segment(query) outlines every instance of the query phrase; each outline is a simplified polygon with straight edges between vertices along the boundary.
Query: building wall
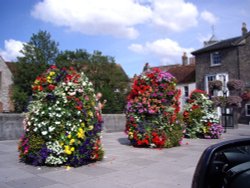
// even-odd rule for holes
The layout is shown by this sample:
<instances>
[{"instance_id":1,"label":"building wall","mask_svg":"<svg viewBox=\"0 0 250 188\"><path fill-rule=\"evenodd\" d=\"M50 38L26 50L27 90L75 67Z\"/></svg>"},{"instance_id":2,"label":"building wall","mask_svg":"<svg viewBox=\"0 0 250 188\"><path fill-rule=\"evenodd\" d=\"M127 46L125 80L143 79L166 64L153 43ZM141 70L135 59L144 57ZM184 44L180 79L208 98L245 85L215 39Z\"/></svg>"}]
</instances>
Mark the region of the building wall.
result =
<instances>
[{"instance_id":1,"label":"building wall","mask_svg":"<svg viewBox=\"0 0 250 188\"><path fill-rule=\"evenodd\" d=\"M228 73L229 77L229 79L238 79L239 75L239 69L237 61L238 61L237 54L237 49L235 48L227 48L229 49L224 49L219 51L221 55L221 65L217 66L211 66L210 59L210 52L197 55L196 56L196 78L197 88L200 89L205 90L205 75L211 74L222 73Z\"/></svg>"},{"instance_id":2,"label":"building wall","mask_svg":"<svg viewBox=\"0 0 250 188\"><path fill-rule=\"evenodd\" d=\"M0 70L1 74L0 93L0 103L2 103L2 108L3 112L8 112L12 110L11 102L9 93L11 92L11 86L13 82L12 81L12 74L8 67L2 58L0 56Z\"/></svg>"},{"instance_id":3,"label":"building wall","mask_svg":"<svg viewBox=\"0 0 250 188\"><path fill-rule=\"evenodd\" d=\"M245 44L239 47L239 58L240 56L239 63L240 75L240 79L244 81L246 84L246 86L250 87L250 36L248 36L244 41Z\"/></svg>"},{"instance_id":4,"label":"building wall","mask_svg":"<svg viewBox=\"0 0 250 188\"><path fill-rule=\"evenodd\" d=\"M184 88L186 86L188 86L189 92L189 97L191 93L191 92L196 89L196 83L189 83L185 84L177 84L177 89L180 89L181 91L180 104L180 108L182 109L180 109L182 112L186 103L187 97L185 97L185 93Z\"/></svg>"}]
</instances>

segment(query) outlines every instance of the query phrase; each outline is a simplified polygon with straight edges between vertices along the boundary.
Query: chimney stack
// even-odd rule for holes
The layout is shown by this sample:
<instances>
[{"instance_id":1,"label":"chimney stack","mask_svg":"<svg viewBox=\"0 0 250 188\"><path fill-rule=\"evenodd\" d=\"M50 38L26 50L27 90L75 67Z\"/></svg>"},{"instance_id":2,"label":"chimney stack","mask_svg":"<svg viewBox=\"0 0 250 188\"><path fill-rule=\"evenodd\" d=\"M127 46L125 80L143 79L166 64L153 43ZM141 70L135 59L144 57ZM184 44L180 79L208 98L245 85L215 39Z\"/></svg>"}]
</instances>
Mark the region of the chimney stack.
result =
<instances>
[{"instance_id":1,"label":"chimney stack","mask_svg":"<svg viewBox=\"0 0 250 188\"><path fill-rule=\"evenodd\" d=\"M241 28L242 32L242 36L246 35L248 31L246 25L246 23L244 21L242 24L242 30Z\"/></svg>"},{"instance_id":2,"label":"chimney stack","mask_svg":"<svg viewBox=\"0 0 250 188\"><path fill-rule=\"evenodd\" d=\"M182 63L183 67L184 65L188 65L188 59L187 54L188 53L184 52L182 58Z\"/></svg>"}]
</instances>

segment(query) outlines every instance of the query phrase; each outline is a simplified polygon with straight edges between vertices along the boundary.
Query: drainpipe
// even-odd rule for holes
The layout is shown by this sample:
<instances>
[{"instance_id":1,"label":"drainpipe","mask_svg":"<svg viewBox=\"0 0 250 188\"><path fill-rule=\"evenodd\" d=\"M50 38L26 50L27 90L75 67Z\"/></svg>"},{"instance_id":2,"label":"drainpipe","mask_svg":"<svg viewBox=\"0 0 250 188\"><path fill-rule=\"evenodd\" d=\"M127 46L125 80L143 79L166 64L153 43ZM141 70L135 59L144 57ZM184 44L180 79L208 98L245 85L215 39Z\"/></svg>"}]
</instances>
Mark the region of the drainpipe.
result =
<instances>
[{"instance_id":1,"label":"drainpipe","mask_svg":"<svg viewBox=\"0 0 250 188\"><path fill-rule=\"evenodd\" d=\"M238 77L239 81L241 76L240 75L240 64L239 51L239 46L237 46L237 58L238 72Z\"/></svg>"}]
</instances>

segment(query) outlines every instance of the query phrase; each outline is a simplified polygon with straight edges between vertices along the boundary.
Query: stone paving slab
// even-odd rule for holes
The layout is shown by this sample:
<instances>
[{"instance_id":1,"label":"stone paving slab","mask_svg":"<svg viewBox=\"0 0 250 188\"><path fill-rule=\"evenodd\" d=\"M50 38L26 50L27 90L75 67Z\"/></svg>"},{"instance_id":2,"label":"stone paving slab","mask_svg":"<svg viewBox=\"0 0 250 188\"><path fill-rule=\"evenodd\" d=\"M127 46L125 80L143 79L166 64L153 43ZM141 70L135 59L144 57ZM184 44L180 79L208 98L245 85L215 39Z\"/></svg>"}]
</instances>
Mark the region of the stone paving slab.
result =
<instances>
[{"instance_id":1,"label":"stone paving slab","mask_svg":"<svg viewBox=\"0 0 250 188\"><path fill-rule=\"evenodd\" d=\"M103 161L76 168L56 167L36 167L20 163L18 159L17 144L17 140L0 141L0 188L86 188L137 188L149 188L154 187L161 188L165 187L178 188L189 188L191 184L194 171L200 156L204 149L210 145L227 140L232 139L250 137L250 126L240 125L238 129L230 129L223 135L222 139L216 140L192 139L184 139L182 146L168 149L159 149L137 148L130 146L125 134L123 132L103 133L103 140L105 151L105 157Z\"/></svg>"}]
</instances>

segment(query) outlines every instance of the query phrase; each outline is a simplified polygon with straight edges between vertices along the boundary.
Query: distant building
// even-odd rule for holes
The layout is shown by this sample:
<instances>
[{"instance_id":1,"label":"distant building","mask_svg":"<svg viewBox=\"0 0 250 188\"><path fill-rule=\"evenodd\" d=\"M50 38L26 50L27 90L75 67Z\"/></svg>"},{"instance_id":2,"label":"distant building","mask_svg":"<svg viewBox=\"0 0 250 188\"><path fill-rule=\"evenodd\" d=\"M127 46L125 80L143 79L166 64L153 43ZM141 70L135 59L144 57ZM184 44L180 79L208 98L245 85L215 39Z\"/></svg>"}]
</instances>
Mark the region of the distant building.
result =
<instances>
[{"instance_id":1,"label":"distant building","mask_svg":"<svg viewBox=\"0 0 250 188\"><path fill-rule=\"evenodd\" d=\"M188 58L185 52L184 53L182 57L182 64L169 65L163 66L158 66L157 68L162 69L160 70L166 71L172 74L177 80L177 88L181 90L181 98L180 103L181 109L182 111L187 99L193 90L196 89L195 76L195 62L193 58L188 59ZM156 67L152 67L152 68L156 68Z\"/></svg>"},{"instance_id":2,"label":"distant building","mask_svg":"<svg viewBox=\"0 0 250 188\"><path fill-rule=\"evenodd\" d=\"M247 31L246 25L247 24L243 23L242 28L242 32L241 36L236 37L223 40L217 40L214 35L208 42L204 42L204 47L191 53L195 56L196 66L196 84L197 88L208 91L208 82L215 80L221 80L225 85L228 80L235 79L241 80L245 82L246 86L250 88L250 32ZM250 102L247 102L242 109L241 116L244 118L241 118L242 122L248 123L250 119Z\"/></svg>"},{"instance_id":3,"label":"distant building","mask_svg":"<svg viewBox=\"0 0 250 188\"><path fill-rule=\"evenodd\" d=\"M14 71L14 68L13 63L7 62L5 62L3 58L0 55L0 112L12 112L14 111L14 107L13 103L11 99L12 93L12 83L13 85L12 76L13 76L12 71Z\"/></svg>"}]
</instances>

